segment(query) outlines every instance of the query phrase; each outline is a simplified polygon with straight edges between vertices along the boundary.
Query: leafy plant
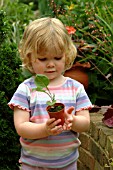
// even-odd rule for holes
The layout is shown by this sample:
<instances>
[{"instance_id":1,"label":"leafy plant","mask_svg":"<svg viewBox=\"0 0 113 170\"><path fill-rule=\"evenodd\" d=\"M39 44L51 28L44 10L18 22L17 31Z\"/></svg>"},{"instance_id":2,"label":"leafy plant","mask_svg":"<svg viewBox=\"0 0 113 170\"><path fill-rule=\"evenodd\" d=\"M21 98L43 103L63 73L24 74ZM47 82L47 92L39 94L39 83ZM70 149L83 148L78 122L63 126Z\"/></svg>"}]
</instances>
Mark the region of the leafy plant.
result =
<instances>
[{"instance_id":1,"label":"leafy plant","mask_svg":"<svg viewBox=\"0 0 113 170\"><path fill-rule=\"evenodd\" d=\"M9 36L9 38L7 38L8 43L11 44L13 42L17 44L19 44L21 38L24 30L26 26L31 21L29 20L33 20L35 17L34 12L30 9L32 9L32 4L29 4L29 5L19 2L19 0L2 0L2 3L0 3L0 10L4 10L7 16L7 19L9 23L11 28Z\"/></svg>"},{"instance_id":2,"label":"leafy plant","mask_svg":"<svg viewBox=\"0 0 113 170\"><path fill-rule=\"evenodd\" d=\"M54 105L56 102L55 98L55 94L51 94L51 93L48 87L49 83L49 80L47 76L41 74L37 74L35 78L35 83L37 87L33 90L35 90L46 93L50 98L50 101L47 101L47 105L51 106L55 106ZM45 87L46 90L44 90Z\"/></svg>"},{"instance_id":3,"label":"leafy plant","mask_svg":"<svg viewBox=\"0 0 113 170\"><path fill-rule=\"evenodd\" d=\"M62 103L56 103L55 94L52 94L49 89L48 87L49 83L49 80L47 76L40 74L36 74L34 82L35 82L36 86L37 87L32 90L37 90L37 91L46 93L49 97L50 99L51 100L46 102L46 103L48 106L47 105L46 109L50 117L51 118L55 118L57 121L57 119L61 119L61 122L59 122L59 125L63 125L65 121L64 106L64 104Z\"/></svg>"},{"instance_id":4,"label":"leafy plant","mask_svg":"<svg viewBox=\"0 0 113 170\"><path fill-rule=\"evenodd\" d=\"M113 5L113 1L109 0L104 0L106 1L100 0L101 1L90 0L92 1L85 0L83 1L79 0L65 1L64 6L63 4L62 8L53 0L51 0L51 1L50 5L51 9L52 7L52 12L54 9L54 15L58 18L64 23L66 27L69 26L74 27L76 31L73 35L71 35L76 47L77 47L78 53L77 57L75 61L75 62L78 61L82 63L87 62L91 63L91 67L92 68L88 69L89 81L89 86L87 92L93 104L101 106L104 105L108 105L112 104L113 88L113 59L112 55L113 43L113 26L112 22L113 18L113 11L112 7ZM54 6L51 5L54 1Z\"/></svg>"},{"instance_id":5,"label":"leafy plant","mask_svg":"<svg viewBox=\"0 0 113 170\"><path fill-rule=\"evenodd\" d=\"M38 2L39 5L38 6L40 15L43 16L49 16L49 15L53 17L55 16L62 10L62 6L65 4L66 0L61 0L63 1L59 0L42 0Z\"/></svg>"},{"instance_id":6,"label":"leafy plant","mask_svg":"<svg viewBox=\"0 0 113 170\"><path fill-rule=\"evenodd\" d=\"M95 112L100 113L103 115L102 121L107 127L112 128L113 128L113 104L111 105L106 106L108 105L105 106L97 106L95 105L91 110L91 112Z\"/></svg>"},{"instance_id":7,"label":"leafy plant","mask_svg":"<svg viewBox=\"0 0 113 170\"><path fill-rule=\"evenodd\" d=\"M19 66L20 64L20 60L18 56L17 58L17 47L15 43L9 44L7 40L8 40L10 32L11 32L11 26L8 21L6 13L2 10L0 12L0 41L1 39L0 48L0 64L1 62L0 71L0 85L1 83L0 90L0 101L1 105L0 124L0 141L1 139L0 146L0 152L2 153L2 157L0 157L0 163L1 161L0 168L1 170L5 170L18 169L18 161L20 148L19 141L18 143L19 138L15 130L13 120L13 111L9 108L7 104L12 96L17 87L17 86L21 81L22 80L21 73ZM9 156L12 155L14 156Z\"/></svg>"},{"instance_id":8,"label":"leafy plant","mask_svg":"<svg viewBox=\"0 0 113 170\"><path fill-rule=\"evenodd\" d=\"M10 170L15 169L15 170L19 169L19 165L18 161L20 156L20 150L19 137L16 132L15 129L13 121L13 112L7 105L14 93L18 86L23 80L24 79L20 72L22 72L20 68L21 62L17 51L18 45L18 41L19 41L26 24L35 16L32 15L33 11L30 11L30 7L21 3L20 7L19 4L17 0L2 0L0 3L0 65L1 63L0 70L0 101L1 105L0 124L0 153L2 153L2 155L0 158L0 169L3 170Z\"/></svg>"},{"instance_id":9,"label":"leafy plant","mask_svg":"<svg viewBox=\"0 0 113 170\"><path fill-rule=\"evenodd\" d=\"M46 93L49 97L50 99L51 100L46 102L46 103L49 107L50 106L52 107L48 110L51 111L55 112L60 110L63 108L60 106L56 106L55 103L56 103L55 94L51 94L51 93L48 87L49 83L49 80L47 76L40 74L36 74L35 79L36 88L32 89L34 90L38 90L37 91Z\"/></svg>"},{"instance_id":10,"label":"leafy plant","mask_svg":"<svg viewBox=\"0 0 113 170\"><path fill-rule=\"evenodd\" d=\"M103 120L102 118L103 123L109 127L113 127L113 105L111 105L111 106L107 108L106 112L103 114L104 116Z\"/></svg>"}]
</instances>

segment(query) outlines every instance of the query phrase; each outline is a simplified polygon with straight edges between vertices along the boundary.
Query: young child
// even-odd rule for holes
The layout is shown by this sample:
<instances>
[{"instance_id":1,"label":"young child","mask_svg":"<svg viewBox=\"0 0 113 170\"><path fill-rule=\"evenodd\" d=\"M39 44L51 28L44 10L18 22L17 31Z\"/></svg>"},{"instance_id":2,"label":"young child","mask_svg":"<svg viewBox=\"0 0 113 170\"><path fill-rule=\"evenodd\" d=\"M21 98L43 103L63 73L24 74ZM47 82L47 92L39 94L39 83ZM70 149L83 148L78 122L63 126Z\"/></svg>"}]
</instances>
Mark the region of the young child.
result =
<instances>
[{"instance_id":1,"label":"young child","mask_svg":"<svg viewBox=\"0 0 113 170\"><path fill-rule=\"evenodd\" d=\"M72 66L77 53L76 48L67 32L66 28L61 21L55 18L46 17L46 18L37 19L29 24L24 33L19 49L23 67L31 72L33 76L20 84L13 96L11 100L8 104L10 108L14 110L14 124L17 132L20 137L20 142L22 147L20 160L22 164L22 170L77 170L77 160L79 156L78 149L79 145L81 144L78 138L78 133L83 132L88 130L90 123L89 110L92 106L92 105L86 93L82 84L68 77L64 77L63 73ZM57 100L65 104L65 122L64 126L57 124L61 121L60 119L56 120L53 118L50 119L48 114L46 110L46 102L48 101L48 97L45 93L32 90L34 88L36 88L34 81L35 74L41 74L45 75L49 78L50 82L49 87L50 91L55 94Z\"/></svg>"}]
</instances>

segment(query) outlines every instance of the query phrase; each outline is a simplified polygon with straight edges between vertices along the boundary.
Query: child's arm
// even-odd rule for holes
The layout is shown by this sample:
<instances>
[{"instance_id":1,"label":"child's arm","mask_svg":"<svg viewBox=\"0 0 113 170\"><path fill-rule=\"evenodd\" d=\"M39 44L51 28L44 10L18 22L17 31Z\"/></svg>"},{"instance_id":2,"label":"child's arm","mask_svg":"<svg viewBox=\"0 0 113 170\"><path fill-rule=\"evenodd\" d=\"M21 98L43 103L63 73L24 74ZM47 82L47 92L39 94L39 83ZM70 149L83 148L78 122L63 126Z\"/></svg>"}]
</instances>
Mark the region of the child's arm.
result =
<instances>
[{"instance_id":1,"label":"child's arm","mask_svg":"<svg viewBox=\"0 0 113 170\"><path fill-rule=\"evenodd\" d=\"M90 125L90 121L89 110L83 110L76 112L76 115L74 115L72 114L73 108L74 107L70 107L66 112L66 123L65 121L67 129L68 130L72 130L76 132L83 132L88 130Z\"/></svg>"},{"instance_id":2,"label":"child's arm","mask_svg":"<svg viewBox=\"0 0 113 170\"><path fill-rule=\"evenodd\" d=\"M60 119L55 121L54 117L53 119L48 119L47 122L39 124L34 123L29 121L29 112L28 112L24 110L19 109L18 107L14 107L14 124L17 132L19 136L24 137L22 138L34 139L38 139L46 137L50 135L56 135L61 133L63 129L62 129L61 125L57 126L57 124L61 121Z\"/></svg>"},{"instance_id":3,"label":"child's arm","mask_svg":"<svg viewBox=\"0 0 113 170\"><path fill-rule=\"evenodd\" d=\"M76 115L73 115L72 128L73 131L79 132L83 132L88 130L90 125L90 121L89 110L83 110L76 112Z\"/></svg>"}]
</instances>

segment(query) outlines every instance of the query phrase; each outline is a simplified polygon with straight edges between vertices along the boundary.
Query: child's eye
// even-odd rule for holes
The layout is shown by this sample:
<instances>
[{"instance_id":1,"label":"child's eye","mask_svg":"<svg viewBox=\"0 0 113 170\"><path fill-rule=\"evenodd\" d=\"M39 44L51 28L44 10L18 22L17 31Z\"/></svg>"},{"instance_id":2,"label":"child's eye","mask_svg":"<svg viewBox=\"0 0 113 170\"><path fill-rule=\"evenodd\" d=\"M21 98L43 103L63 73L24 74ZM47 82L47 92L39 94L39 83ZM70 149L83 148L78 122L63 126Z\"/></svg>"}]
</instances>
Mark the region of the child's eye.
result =
<instances>
[{"instance_id":1,"label":"child's eye","mask_svg":"<svg viewBox=\"0 0 113 170\"><path fill-rule=\"evenodd\" d=\"M55 60L61 60L63 58L61 57L55 57Z\"/></svg>"},{"instance_id":2,"label":"child's eye","mask_svg":"<svg viewBox=\"0 0 113 170\"><path fill-rule=\"evenodd\" d=\"M42 61L46 61L46 58L38 58L38 60Z\"/></svg>"}]
</instances>

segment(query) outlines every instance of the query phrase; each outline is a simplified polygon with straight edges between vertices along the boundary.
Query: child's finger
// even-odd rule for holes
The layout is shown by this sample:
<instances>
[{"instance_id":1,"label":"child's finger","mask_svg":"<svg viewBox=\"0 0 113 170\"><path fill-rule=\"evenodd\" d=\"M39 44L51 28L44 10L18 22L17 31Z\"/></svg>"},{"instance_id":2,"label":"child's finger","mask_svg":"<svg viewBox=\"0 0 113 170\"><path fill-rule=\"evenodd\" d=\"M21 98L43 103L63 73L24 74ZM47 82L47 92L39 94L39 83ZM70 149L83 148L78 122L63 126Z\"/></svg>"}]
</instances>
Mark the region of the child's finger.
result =
<instances>
[{"instance_id":1,"label":"child's finger","mask_svg":"<svg viewBox=\"0 0 113 170\"><path fill-rule=\"evenodd\" d=\"M55 126L52 130L51 128L51 131L53 134L54 135L60 134L63 130L63 127L59 126Z\"/></svg>"},{"instance_id":2,"label":"child's finger","mask_svg":"<svg viewBox=\"0 0 113 170\"><path fill-rule=\"evenodd\" d=\"M52 119L48 119L46 123L47 125L48 126L54 122L55 120L55 118L50 118Z\"/></svg>"},{"instance_id":3,"label":"child's finger","mask_svg":"<svg viewBox=\"0 0 113 170\"><path fill-rule=\"evenodd\" d=\"M70 114L71 114L74 109L74 107L72 105L68 110L67 108L67 113Z\"/></svg>"}]
</instances>

